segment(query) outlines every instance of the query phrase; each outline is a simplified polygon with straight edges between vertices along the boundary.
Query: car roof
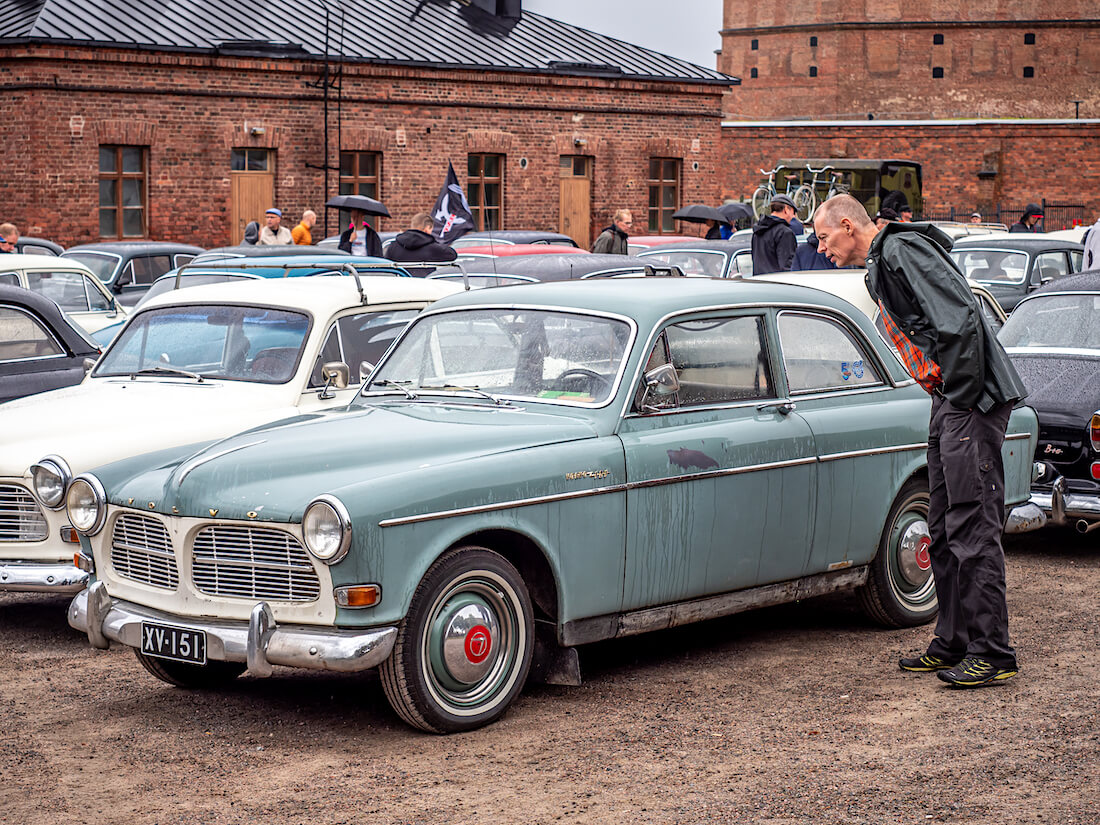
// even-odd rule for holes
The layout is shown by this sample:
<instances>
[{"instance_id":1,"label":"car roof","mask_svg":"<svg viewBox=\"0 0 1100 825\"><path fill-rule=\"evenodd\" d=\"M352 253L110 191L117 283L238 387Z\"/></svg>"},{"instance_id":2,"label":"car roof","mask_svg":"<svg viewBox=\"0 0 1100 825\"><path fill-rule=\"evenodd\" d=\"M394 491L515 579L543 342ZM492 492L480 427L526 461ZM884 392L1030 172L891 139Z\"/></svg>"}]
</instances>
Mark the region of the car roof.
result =
<instances>
[{"instance_id":1,"label":"car roof","mask_svg":"<svg viewBox=\"0 0 1100 825\"><path fill-rule=\"evenodd\" d=\"M208 255L226 254L238 257L294 257L307 256L313 254L319 257L349 257L347 252L329 247L282 245L239 245L233 246L220 247L202 251L204 257Z\"/></svg>"},{"instance_id":2,"label":"car roof","mask_svg":"<svg viewBox=\"0 0 1100 825\"><path fill-rule=\"evenodd\" d=\"M802 286L758 281L754 279L666 278L608 279L546 282L516 287L494 287L455 294L441 301L434 309L486 305L553 308L565 310L590 310L634 317L643 329L651 327L667 315L712 307L745 305L800 304L829 307L870 323L866 315L847 302L827 292Z\"/></svg>"},{"instance_id":3,"label":"car roof","mask_svg":"<svg viewBox=\"0 0 1100 825\"><path fill-rule=\"evenodd\" d=\"M483 245L477 245L465 247L457 251L459 255L484 254L489 254L501 257L506 257L537 254L557 255L570 254L589 254L587 251L574 246L561 244L529 244L493 245L488 243Z\"/></svg>"},{"instance_id":4,"label":"car roof","mask_svg":"<svg viewBox=\"0 0 1100 825\"><path fill-rule=\"evenodd\" d=\"M589 274L606 270L643 269L648 266L661 265L635 256L612 254L558 254L540 255L536 254L509 257L491 258L464 262L463 266L447 265L436 269L433 275L452 275L461 274L463 270L470 275L524 276L542 280L559 280L580 279Z\"/></svg>"},{"instance_id":5,"label":"car roof","mask_svg":"<svg viewBox=\"0 0 1100 825\"><path fill-rule=\"evenodd\" d=\"M99 346L73 324L55 302L39 294L20 287L0 284L0 302L24 306L44 319L56 334L60 336L65 346L76 355L95 355L99 353Z\"/></svg>"},{"instance_id":6,"label":"car roof","mask_svg":"<svg viewBox=\"0 0 1100 825\"><path fill-rule=\"evenodd\" d=\"M95 277L91 270L78 260L63 258L57 256L30 254L11 253L0 256L0 271L7 270L41 270L45 271L68 270L76 270Z\"/></svg>"},{"instance_id":7,"label":"car roof","mask_svg":"<svg viewBox=\"0 0 1100 825\"><path fill-rule=\"evenodd\" d=\"M108 252L119 254L166 253L170 254L179 253L192 253L197 254L205 251L203 248L188 244L172 242L150 241L121 241L119 242L100 242L75 246L64 250L68 253L81 251L88 252Z\"/></svg>"},{"instance_id":8,"label":"car roof","mask_svg":"<svg viewBox=\"0 0 1100 825\"><path fill-rule=\"evenodd\" d=\"M1035 290L1028 298L1038 295L1054 292L1100 292L1100 269L1095 269L1076 274L1058 277Z\"/></svg>"},{"instance_id":9,"label":"car roof","mask_svg":"<svg viewBox=\"0 0 1100 825\"><path fill-rule=\"evenodd\" d=\"M318 315L327 315L359 302L356 278L344 276L321 276L308 278L250 279L241 282L191 286L179 291L173 290L155 297L142 307L142 311L165 305L222 304L264 304L308 309ZM387 276L359 276L367 306L388 303L432 301L461 290L463 286L441 281Z\"/></svg>"},{"instance_id":10,"label":"car roof","mask_svg":"<svg viewBox=\"0 0 1100 825\"><path fill-rule=\"evenodd\" d=\"M958 249L962 247L1012 250L1032 252L1048 250L1049 249L1079 251L1083 250L1082 244L1069 241L1022 233L992 233L990 234L968 236L955 240L953 248Z\"/></svg>"},{"instance_id":11,"label":"car roof","mask_svg":"<svg viewBox=\"0 0 1100 825\"><path fill-rule=\"evenodd\" d=\"M575 243L570 236L555 231L531 230L479 230L465 233L462 238L474 238L490 240L506 240L515 243L523 243L538 240L559 240L568 246Z\"/></svg>"},{"instance_id":12,"label":"car roof","mask_svg":"<svg viewBox=\"0 0 1100 825\"><path fill-rule=\"evenodd\" d=\"M708 251L735 252L751 246L751 236L746 235L723 240L710 240L698 239L690 241L675 242L653 246L642 252L636 253L640 256L652 255L656 253L675 251L703 250Z\"/></svg>"}]
</instances>

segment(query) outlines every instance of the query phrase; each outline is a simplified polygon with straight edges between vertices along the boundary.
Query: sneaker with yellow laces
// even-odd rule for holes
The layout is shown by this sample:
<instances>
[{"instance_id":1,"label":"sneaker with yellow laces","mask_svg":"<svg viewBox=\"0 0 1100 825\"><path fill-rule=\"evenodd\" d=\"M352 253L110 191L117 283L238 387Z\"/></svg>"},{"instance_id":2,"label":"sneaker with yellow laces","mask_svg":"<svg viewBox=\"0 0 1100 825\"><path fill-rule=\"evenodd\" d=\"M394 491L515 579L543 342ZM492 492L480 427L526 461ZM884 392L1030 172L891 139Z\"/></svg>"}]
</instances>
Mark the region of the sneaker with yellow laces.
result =
<instances>
[{"instance_id":1,"label":"sneaker with yellow laces","mask_svg":"<svg viewBox=\"0 0 1100 825\"><path fill-rule=\"evenodd\" d=\"M938 678L954 687L963 688L969 688L1001 683L1017 675L1019 670L1014 666L1009 668L997 666L979 657L969 656L950 669L940 670L937 674Z\"/></svg>"},{"instance_id":2,"label":"sneaker with yellow laces","mask_svg":"<svg viewBox=\"0 0 1100 825\"><path fill-rule=\"evenodd\" d=\"M943 670L953 667L957 662L957 660L952 661L946 660L938 656L926 653L916 657L904 657L899 660L899 668L904 671L922 673Z\"/></svg>"}]
</instances>

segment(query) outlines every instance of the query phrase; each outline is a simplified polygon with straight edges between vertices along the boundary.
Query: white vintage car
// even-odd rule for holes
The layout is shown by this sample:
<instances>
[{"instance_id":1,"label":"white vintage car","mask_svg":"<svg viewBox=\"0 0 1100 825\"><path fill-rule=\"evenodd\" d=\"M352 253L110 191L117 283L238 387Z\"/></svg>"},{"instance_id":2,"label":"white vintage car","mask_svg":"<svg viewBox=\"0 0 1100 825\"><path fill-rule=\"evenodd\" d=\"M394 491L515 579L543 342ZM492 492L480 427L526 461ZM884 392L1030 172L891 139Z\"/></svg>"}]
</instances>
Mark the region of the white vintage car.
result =
<instances>
[{"instance_id":1,"label":"white vintage car","mask_svg":"<svg viewBox=\"0 0 1100 825\"><path fill-rule=\"evenodd\" d=\"M99 465L162 449L223 438L255 426L302 413L347 404L360 383L405 325L433 300L462 290L454 284L403 277L362 276L280 279L203 286L158 296L134 314L82 383L0 405L0 590L75 593L84 588L87 575L72 564L78 541L64 514L65 495L70 478Z\"/></svg>"},{"instance_id":2,"label":"white vintage car","mask_svg":"<svg viewBox=\"0 0 1100 825\"><path fill-rule=\"evenodd\" d=\"M8 254L0 256L0 283L23 287L52 300L69 315L75 324L90 334L126 318L127 311L110 291L88 267L76 260L36 254Z\"/></svg>"}]
</instances>

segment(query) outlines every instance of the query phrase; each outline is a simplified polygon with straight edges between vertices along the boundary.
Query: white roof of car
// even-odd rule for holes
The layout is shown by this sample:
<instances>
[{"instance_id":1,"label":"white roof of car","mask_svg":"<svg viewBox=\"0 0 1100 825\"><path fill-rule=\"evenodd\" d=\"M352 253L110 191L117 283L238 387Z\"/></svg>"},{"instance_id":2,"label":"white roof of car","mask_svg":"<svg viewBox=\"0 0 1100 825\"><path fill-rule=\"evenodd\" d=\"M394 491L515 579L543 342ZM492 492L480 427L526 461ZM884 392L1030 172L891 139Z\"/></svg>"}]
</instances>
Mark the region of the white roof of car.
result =
<instances>
[{"instance_id":1,"label":"white roof of car","mask_svg":"<svg viewBox=\"0 0 1100 825\"><path fill-rule=\"evenodd\" d=\"M75 259L49 255L11 253L9 254L0 254L0 270L64 271L79 271L95 277L89 268Z\"/></svg>"},{"instance_id":2,"label":"white roof of car","mask_svg":"<svg viewBox=\"0 0 1100 825\"><path fill-rule=\"evenodd\" d=\"M187 304L260 304L307 309L319 315L326 315L360 302L356 279L350 276L309 276L285 278L264 278L188 287L178 291L174 290L155 297L142 307L142 311L161 306ZM382 276L359 276L367 305L432 301L463 290L462 284L408 277Z\"/></svg>"}]
</instances>

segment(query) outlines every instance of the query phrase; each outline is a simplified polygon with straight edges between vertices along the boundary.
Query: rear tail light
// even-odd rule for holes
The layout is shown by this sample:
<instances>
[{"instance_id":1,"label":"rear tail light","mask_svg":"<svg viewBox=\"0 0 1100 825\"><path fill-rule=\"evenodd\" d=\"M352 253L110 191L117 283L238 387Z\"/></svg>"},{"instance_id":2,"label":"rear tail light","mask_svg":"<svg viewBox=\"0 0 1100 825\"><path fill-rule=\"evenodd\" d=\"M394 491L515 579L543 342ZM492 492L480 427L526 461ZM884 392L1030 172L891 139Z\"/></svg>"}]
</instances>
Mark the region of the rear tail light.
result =
<instances>
[{"instance_id":1,"label":"rear tail light","mask_svg":"<svg viewBox=\"0 0 1100 825\"><path fill-rule=\"evenodd\" d=\"M1100 453L1100 412L1093 414L1089 427L1089 433L1092 449L1096 452Z\"/></svg>"},{"instance_id":2,"label":"rear tail light","mask_svg":"<svg viewBox=\"0 0 1100 825\"><path fill-rule=\"evenodd\" d=\"M1100 462L1093 462L1090 467L1091 476L1095 480L1100 480Z\"/></svg>"}]
</instances>

